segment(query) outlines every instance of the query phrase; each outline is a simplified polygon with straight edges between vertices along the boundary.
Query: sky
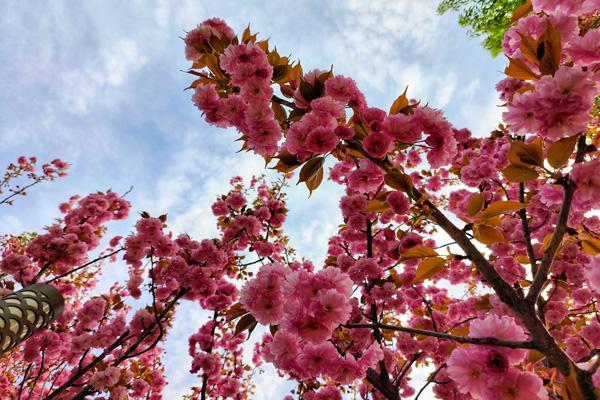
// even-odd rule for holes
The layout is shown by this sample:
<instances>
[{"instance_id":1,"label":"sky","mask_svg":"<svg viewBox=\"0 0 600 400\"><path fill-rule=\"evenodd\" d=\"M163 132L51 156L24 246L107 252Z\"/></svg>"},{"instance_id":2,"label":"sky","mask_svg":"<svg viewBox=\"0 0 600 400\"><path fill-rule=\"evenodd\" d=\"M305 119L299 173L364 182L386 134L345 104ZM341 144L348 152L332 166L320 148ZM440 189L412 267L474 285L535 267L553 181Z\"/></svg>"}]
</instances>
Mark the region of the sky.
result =
<instances>
[{"instance_id":1,"label":"sky","mask_svg":"<svg viewBox=\"0 0 600 400\"><path fill-rule=\"evenodd\" d=\"M498 125L500 112L494 84L502 78L504 59L494 59L457 24L455 14L437 15L435 0L349 0L211 1L201 0L107 1L0 1L0 166L6 165L21 155L36 156L44 162L58 157L72 164L67 178L39 187L12 207L0 211L0 226L3 233L38 231L58 217L57 205L72 195L110 189L122 193L134 187L128 198L134 206L131 219L111 224L110 235L128 234L139 210L155 215L169 213L169 228L178 233L186 232L197 239L211 237L217 231L209 208L216 195L227 192L229 178L238 174L245 178L265 172L262 160L248 153L235 153L239 148L234 132L208 126L190 102L191 92L182 90L190 84L181 36L209 17L221 17L238 33L249 24L281 52L301 61L305 71L315 68L328 69L333 63L334 73L354 77L371 105L386 109L408 84L408 95L443 110L454 126L470 128L476 136L484 136ZM289 191L289 216L285 226L293 247L318 265L324 259L328 237L336 231L341 219L337 206L339 188L329 181L309 198L305 186L292 186ZM183 303L167 341L165 362L170 383L165 392L165 399L179 399L190 385L198 385L199 380L188 373L187 337L201 325L205 316L193 303ZM282 398L290 384L269 369L257 376L257 400ZM125 265L113 263L104 270L103 285L127 277ZM425 371L415 378L425 380Z\"/></svg>"}]
</instances>

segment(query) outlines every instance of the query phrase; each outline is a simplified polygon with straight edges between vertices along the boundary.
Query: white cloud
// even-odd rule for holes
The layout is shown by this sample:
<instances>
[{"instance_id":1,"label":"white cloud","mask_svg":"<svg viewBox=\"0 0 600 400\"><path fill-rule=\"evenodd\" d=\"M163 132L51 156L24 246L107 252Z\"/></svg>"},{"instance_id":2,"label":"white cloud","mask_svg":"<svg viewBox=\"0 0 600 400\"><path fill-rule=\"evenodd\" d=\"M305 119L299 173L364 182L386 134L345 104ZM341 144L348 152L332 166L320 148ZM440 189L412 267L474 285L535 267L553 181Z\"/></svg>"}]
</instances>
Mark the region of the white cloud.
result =
<instances>
[{"instance_id":1,"label":"white cloud","mask_svg":"<svg viewBox=\"0 0 600 400\"><path fill-rule=\"evenodd\" d=\"M462 100L467 101L471 101L473 98L477 90L479 89L480 85L480 80L477 78L475 78L467 85L460 92L460 96Z\"/></svg>"},{"instance_id":2,"label":"white cloud","mask_svg":"<svg viewBox=\"0 0 600 400\"><path fill-rule=\"evenodd\" d=\"M440 108L444 108L451 100L457 86L457 77L454 72L450 71L441 77L441 81L438 86L440 88L435 100L435 105Z\"/></svg>"},{"instance_id":3,"label":"white cloud","mask_svg":"<svg viewBox=\"0 0 600 400\"><path fill-rule=\"evenodd\" d=\"M476 102L473 101L467 102L466 101L461 104L460 113L468 123L468 126L476 137L486 136L493 130L497 128L498 124L501 120L501 116L503 109L499 105L498 94L494 91L488 91L487 96L482 99L482 101Z\"/></svg>"}]
</instances>

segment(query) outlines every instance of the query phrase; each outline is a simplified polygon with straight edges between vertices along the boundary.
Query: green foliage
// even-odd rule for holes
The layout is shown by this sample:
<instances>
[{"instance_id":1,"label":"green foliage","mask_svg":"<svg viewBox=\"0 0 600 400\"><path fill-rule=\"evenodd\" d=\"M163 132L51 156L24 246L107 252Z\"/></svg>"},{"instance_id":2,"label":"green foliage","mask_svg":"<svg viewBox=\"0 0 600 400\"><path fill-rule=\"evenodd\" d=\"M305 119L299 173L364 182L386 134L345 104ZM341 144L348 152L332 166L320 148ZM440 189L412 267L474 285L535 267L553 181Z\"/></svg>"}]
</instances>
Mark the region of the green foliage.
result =
<instances>
[{"instance_id":1,"label":"green foliage","mask_svg":"<svg viewBox=\"0 0 600 400\"><path fill-rule=\"evenodd\" d=\"M504 34L510 26L511 21L511 17L516 9L520 6L525 3L525 0L442 0L438 8L438 12L442 14L450 10L459 12L459 22L461 26L468 28L469 35L476 37L483 37L483 45L494 57L498 55L502 52L502 41Z\"/></svg>"}]
</instances>

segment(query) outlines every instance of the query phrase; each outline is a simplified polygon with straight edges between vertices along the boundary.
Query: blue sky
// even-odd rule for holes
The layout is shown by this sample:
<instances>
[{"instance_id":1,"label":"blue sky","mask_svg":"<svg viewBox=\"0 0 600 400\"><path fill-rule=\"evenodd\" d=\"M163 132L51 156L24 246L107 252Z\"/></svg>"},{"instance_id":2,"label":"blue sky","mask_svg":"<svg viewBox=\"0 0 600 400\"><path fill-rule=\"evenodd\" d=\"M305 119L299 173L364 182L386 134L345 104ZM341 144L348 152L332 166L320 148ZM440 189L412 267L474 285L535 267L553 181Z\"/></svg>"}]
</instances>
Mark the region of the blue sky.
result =
<instances>
[{"instance_id":1,"label":"blue sky","mask_svg":"<svg viewBox=\"0 0 600 400\"><path fill-rule=\"evenodd\" d=\"M247 177L263 172L263 162L252 155L235 153L239 148L233 133L206 125L190 101L191 92L183 92L192 77L182 72L187 66L180 37L208 17L223 17L238 33L249 23L283 53L300 59L305 70L334 67L334 72L354 77L372 105L386 109L408 84L409 95L444 109L455 126L471 128L476 135L485 135L498 124L500 111L494 87L506 62L491 57L457 25L455 14L440 16L435 12L436 0L352 1L203 1L199 0L113 1L0 1L0 164L5 165L22 155L36 155L41 161L59 157L72 164L69 177L37 188L32 194L0 214L3 233L39 230L58 215L56 206L73 194L82 194L110 188L121 193L134 186L128 197L136 211L146 210L155 215L168 213L170 227L178 232L187 232L199 239L215 234L209 206L216 195L227 190L227 180L235 174ZM317 191L308 202L304 186L290 188L288 231L298 252L318 262L324 258L327 237L336 230L341 218L337 210L337 189L330 184ZM179 398L196 380L188 375L187 337L199 327L203 316L192 303L183 306L167 343L167 370L171 382L164 398ZM281 398L287 384L270 371L258 377L256 399ZM108 266L103 279L107 282L125 278L127 269L118 264ZM135 211L131 220L112 225L111 233L127 234L135 217Z\"/></svg>"}]
</instances>

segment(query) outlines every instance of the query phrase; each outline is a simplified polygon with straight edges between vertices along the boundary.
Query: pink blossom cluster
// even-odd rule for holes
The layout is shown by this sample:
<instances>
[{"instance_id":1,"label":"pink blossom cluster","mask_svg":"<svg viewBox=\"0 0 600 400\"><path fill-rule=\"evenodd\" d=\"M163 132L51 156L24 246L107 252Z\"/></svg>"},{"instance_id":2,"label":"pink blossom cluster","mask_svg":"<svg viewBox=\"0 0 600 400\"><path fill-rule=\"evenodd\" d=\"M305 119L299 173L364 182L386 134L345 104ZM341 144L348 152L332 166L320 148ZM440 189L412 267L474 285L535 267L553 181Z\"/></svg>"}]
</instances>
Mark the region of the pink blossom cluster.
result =
<instances>
[{"instance_id":1,"label":"pink blossom cluster","mask_svg":"<svg viewBox=\"0 0 600 400\"><path fill-rule=\"evenodd\" d=\"M519 134L534 133L553 140L579 133L585 129L590 119L589 113L594 103L594 98L598 91L598 77L589 72L576 67L561 67L553 76L545 75L536 82L534 90L514 95L512 100L508 105L508 110L503 115L505 121L509 124L512 131Z\"/></svg>"},{"instance_id":2,"label":"pink blossom cluster","mask_svg":"<svg viewBox=\"0 0 600 400\"><path fill-rule=\"evenodd\" d=\"M362 143L369 156L380 158L394 152L396 143L413 143L420 140L423 132L427 135L425 142L427 146L427 159L434 168L449 164L456 152L456 142L453 129L440 111L427 107L418 107L414 101L415 113L389 115L381 109L368 107L365 98L353 79L342 76L335 76L330 72L314 70L304 74L299 82L292 80L287 87L281 86L282 93L293 97L295 106L300 112L300 118L284 130L285 142L278 148L282 134L281 127L270 106L274 92L271 86L273 71L264 49L252 41L241 44L228 39L231 43L222 52L217 54L220 68L227 74L222 80L222 84L233 89L224 88L211 81L198 81L193 98L194 103L204 114L206 121L221 127L234 126L242 133L245 147L263 156L272 156L278 151L287 151L302 162L315 155L326 154L334 150L342 140L350 141L355 135L353 125L359 124L368 132ZM202 25L189 33L186 42L200 43L207 40L208 31L216 37L228 36L229 29L220 25L216 34L213 20L207 20L207 26ZM351 108L355 115L348 122L345 107ZM304 99L306 87L312 87L311 98ZM196 39L200 32L204 32L202 39ZM205 48L206 54L213 55ZM186 53L190 53L188 43Z\"/></svg>"},{"instance_id":3,"label":"pink blossom cluster","mask_svg":"<svg viewBox=\"0 0 600 400\"><path fill-rule=\"evenodd\" d=\"M166 299L181 287L188 288L186 298L200 300L204 307L212 309L221 309L231 304L237 295L237 288L224 278L227 272L225 268L229 260L228 251L218 248L214 241L206 239L201 242L195 241L185 234L173 239L172 234L163 232L165 225L161 219L148 217L140 219L136 225L136 233L127 237L125 241L126 252L124 258L130 266L130 277L127 288L132 296L138 298L142 293L140 286L144 281L142 264L145 259L155 257L158 262L153 267L152 273L156 289L155 293L158 299Z\"/></svg>"},{"instance_id":4,"label":"pink blossom cluster","mask_svg":"<svg viewBox=\"0 0 600 400\"><path fill-rule=\"evenodd\" d=\"M555 29L560 37L561 49L560 59L563 63L573 65L560 67L555 73L546 75L533 82L531 90L526 88L514 78L505 79L497 86L503 100L508 101L508 111L502 115L513 132L519 134L533 133L554 140L580 133L590 121L589 113L598 90L599 75L591 68L600 61L599 32L596 28L589 31L580 31L579 18L593 13L598 7L598 0L566 1L541 1L533 1L534 10L545 12L541 14L534 14L521 18L505 35L503 45L505 54L509 57L518 59L536 74L541 74L539 67L524 53L522 44L525 37L535 41L543 39L544 35L550 28Z\"/></svg>"},{"instance_id":5,"label":"pink blossom cluster","mask_svg":"<svg viewBox=\"0 0 600 400\"><path fill-rule=\"evenodd\" d=\"M77 196L72 197L68 203L61 204L60 209L65 214L62 222L52 225L46 229L46 233L37 236L30 241L25 249L20 252L16 252L9 248L4 253L0 262L0 270L11 275L20 282L30 282L40 273L62 274L86 262L89 252L97 247L103 232L105 223L112 220L121 220L127 217L130 205L117 194L110 191L106 193L97 193L91 194L81 199Z\"/></svg>"},{"instance_id":6,"label":"pink blossom cluster","mask_svg":"<svg viewBox=\"0 0 600 400\"><path fill-rule=\"evenodd\" d=\"M287 133L285 142L283 146L289 153L295 155L300 161L304 161L312 155L319 154L324 154L329 152L336 148L340 140L340 135L348 135L346 127L338 124L338 120L345 117L344 103L343 103L327 95L316 99L310 103L311 111L307 113L296 123L291 126Z\"/></svg>"},{"instance_id":7,"label":"pink blossom cluster","mask_svg":"<svg viewBox=\"0 0 600 400\"><path fill-rule=\"evenodd\" d=\"M211 44L211 40L224 38L231 42L235 38L235 34L231 28L222 20L218 18L212 18L205 21L196 28L188 32L184 40L185 42L185 50L186 58L191 61L199 61L203 51L203 47Z\"/></svg>"},{"instance_id":8,"label":"pink blossom cluster","mask_svg":"<svg viewBox=\"0 0 600 400\"><path fill-rule=\"evenodd\" d=\"M455 157L454 164L460 167L460 178L462 182L468 186L474 187L478 187L488 181L501 179L501 170L509 165L507 154L510 147L509 141L504 139L491 140L472 138L469 136L463 140Z\"/></svg>"},{"instance_id":9,"label":"pink blossom cluster","mask_svg":"<svg viewBox=\"0 0 600 400\"><path fill-rule=\"evenodd\" d=\"M219 64L223 71L227 73L236 94L221 96L214 84L198 85L192 99L194 103L204 114L207 121L221 127L234 126L245 135L247 147L264 156L273 155L277 150L279 141L281 137L281 129L270 106L273 91L271 84L273 69L269 63L265 51L255 43L247 43L241 44L231 43L219 57ZM195 30L190 32L186 38L186 42L195 42L208 31L229 37L232 30L219 20L217 26L214 19L205 22ZM203 36L201 40L207 40Z\"/></svg>"},{"instance_id":10,"label":"pink blossom cluster","mask_svg":"<svg viewBox=\"0 0 600 400\"><path fill-rule=\"evenodd\" d=\"M58 158L42 165L42 172L45 177L51 179L58 177L63 177L67 175L66 171L70 165ZM32 157L20 156L17 160L17 164L9 164L6 171L10 173L16 173L19 169L31 175L29 177L36 177L35 173L37 160L37 157Z\"/></svg>"},{"instance_id":11,"label":"pink blossom cluster","mask_svg":"<svg viewBox=\"0 0 600 400\"><path fill-rule=\"evenodd\" d=\"M597 0L531 0L535 11L543 11L550 14L565 14L569 16L577 16L589 14L592 14L600 8L600 2Z\"/></svg>"},{"instance_id":12,"label":"pink blossom cluster","mask_svg":"<svg viewBox=\"0 0 600 400\"><path fill-rule=\"evenodd\" d=\"M470 395L475 399L494 399L517 398L537 400L548 399L542 380L535 374L517 369L515 365L523 361L527 351L496 346L478 346L470 345L466 347L457 347L452 353L448 360L447 374L456 384L461 393ZM470 325L470 337L479 338L486 338L493 337L504 340L523 340L526 336L522 328L517 325L512 317L491 315L483 319L472 321Z\"/></svg>"},{"instance_id":13,"label":"pink blossom cluster","mask_svg":"<svg viewBox=\"0 0 600 400\"><path fill-rule=\"evenodd\" d=\"M49 368L40 372L42 381L34 383L31 390L42 397L51 393L53 389L43 383L45 378L55 382L55 389L66 383L75 374L80 372L79 382L90 385L91 390L101 393L110 393L111 398L125 399L127 395L132 399L161 399L160 394L166 383L159 365L162 349L151 345L158 336L157 328L141 339L142 326L149 327L154 318L148 311L142 309L129 316L130 307L122 304L122 298L126 293L114 287L109 293L82 301L76 298L68 298L65 310L52 329L39 332L25 342L22 353L11 360L16 365L20 361L42 366L63 366L63 368ZM143 348L149 346L147 351L137 357L120 359L128 347L136 342ZM70 399L77 395L83 387L80 385L66 386L60 398ZM101 362L98 367L80 370L95 361L97 355L96 350L103 352ZM121 338L125 339L121 342L117 342Z\"/></svg>"},{"instance_id":14,"label":"pink blossom cluster","mask_svg":"<svg viewBox=\"0 0 600 400\"><path fill-rule=\"evenodd\" d=\"M16 163L11 163L7 166L3 176L0 180L0 205L13 205L16 196L22 196L26 195L29 188L44 181L52 181L59 177L66 177L69 164L59 159L55 159L50 162L42 165L42 174L36 173L36 165L38 161L36 157L19 156ZM20 182L23 178L27 179L27 183ZM3 193L8 193L3 196Z\"/></svg>"},{"instance_id":15,"label":"pink blossom cluster","mask_svg":"<svg viewBox=\"0 0 600 400\"><path fill-rule=\"evenodd\" d=\"M600 166L600 158L595 159L590 161L579 163L574 166L571 174L571 178L576 185L576 189L574 199L576 207L584 211L600 207L600 174L598 173Z\"/></svg>"},{"instance_id":16,"label":"pink blossom cluster","mask_svg":"<svg viewBox=\"0 0 600 400\"><path fill-rule=\"evenodd\" d=\"M221 396L224 398L234 398L240 391L244 377L244 364L235 361L243 356L242 346L247 337L244 335L235 335L229 331L219 338L215 336L216 327L222 330L223 326L222 322L218 327L216 321L210 321L202 326L197 332L189 338L189 353L193 360L191 368L191 373L200 373L205 376L207 384L215 388L211 395L216 397ZM230 363L234 360L231 365L225 366L229 374L222 375L223 363ZM221 354L214 352L217 349L221 349Z\"/></svg>"},{"instance_id":17,"label":"pink blossom cluster","mask_svg":"<svg viewBox=\"0 0 600 400\"><path fill-rule=\"evenodd\" d=\"M383 355L380 348L375 344L364 352L358 359L353 355L340 356L333 344L328 341L337 327L347 321L352 310L349 300L352 287L352 282L347 275L334 268L326 268L316 273L304 269L290 270L277 262L261 267L256 277L246 283L241 292L241 302L260 324L279 326L277 332L268 341L262 352L263 358L280 369L299 379L313 379L321 375L328 376L338 382L347 384L364 376L366 369L373 366Z\"/></svg>"},{"instance_id":18,"label":"pink blossom cluster","mask_svg":"<svg viewBox=\"0 0 600 400\"><path fill-rule=\"evenodd\" d=\"M331 385L327 385L320 388L316 391L312 391L304 393L304 398L308 400L342 400L342 395L340 391L336 386ZM293 400L293 396L287 395L289 396L284 397L284 400Z\"/></svg>"},{"instance_id":19,"label":"pink blossom cluster","mask_svg":"<svg viewBox=\"0 0 600 400\"><path fill-rule=\"evenodd\" d=\"M349 302L352 284L348 276L333 268L325 269L315 274L306 270L288 271L282 264L275 263L262 266L258 274L243 287L240 298L242 303L262 325L280 325L288 331L311 343L319 343L328 339L334 329L348 319L351 308Z\"/></svg>"}]
</instances>

